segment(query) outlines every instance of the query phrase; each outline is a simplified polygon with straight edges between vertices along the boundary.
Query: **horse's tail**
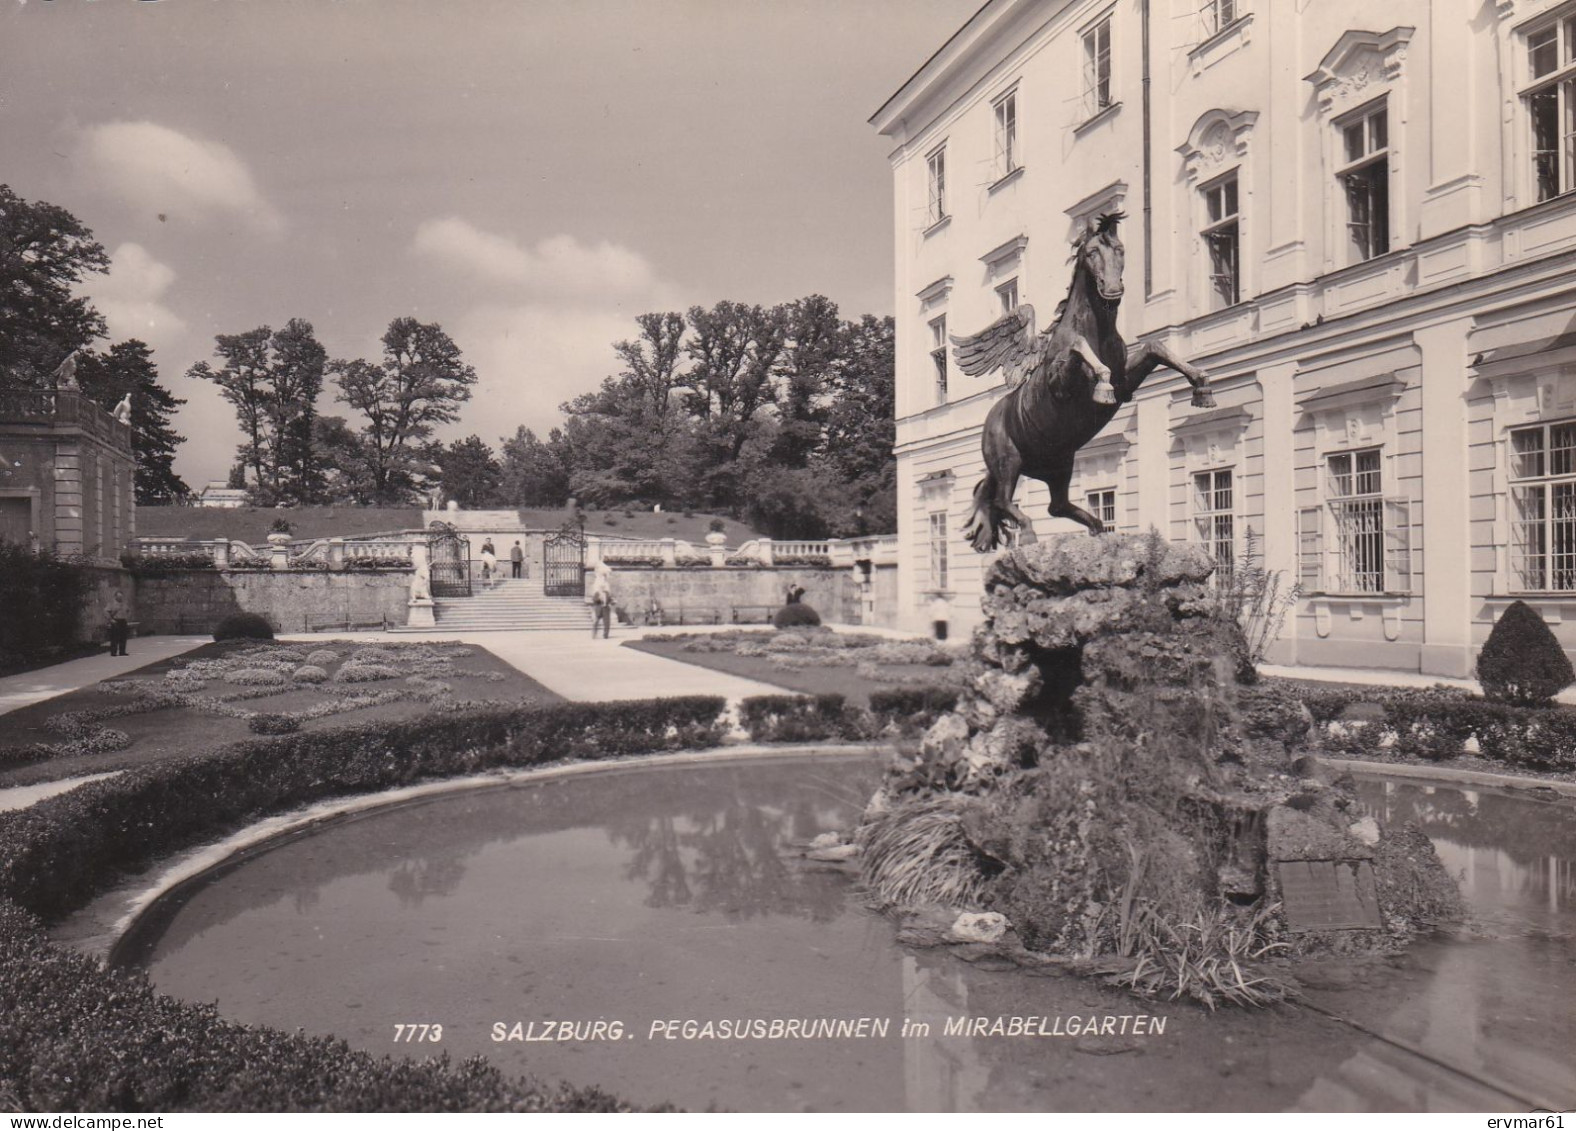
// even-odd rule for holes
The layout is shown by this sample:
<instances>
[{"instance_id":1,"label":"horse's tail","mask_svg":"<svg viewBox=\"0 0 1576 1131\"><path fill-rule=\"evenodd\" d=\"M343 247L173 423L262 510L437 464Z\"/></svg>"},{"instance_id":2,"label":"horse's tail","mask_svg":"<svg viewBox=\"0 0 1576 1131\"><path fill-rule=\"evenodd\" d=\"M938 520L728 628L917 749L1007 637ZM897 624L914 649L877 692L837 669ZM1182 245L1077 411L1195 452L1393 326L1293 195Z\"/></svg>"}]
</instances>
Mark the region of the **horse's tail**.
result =
<instances>
[{"instance_id":1,"label":"horse's tail","mask_svg":"<svg viewBox=\"0 0 1576 1131\"><path fill-rule=\"evenodd\" d=\"M963 531L963 536L977 552L985 553L995 549L1001 542L1001 514L994 502L997 490L994 474L987 468L986 474L975 487L973 493L973 507L968 524Z\"/></svg>"}]
</instances>

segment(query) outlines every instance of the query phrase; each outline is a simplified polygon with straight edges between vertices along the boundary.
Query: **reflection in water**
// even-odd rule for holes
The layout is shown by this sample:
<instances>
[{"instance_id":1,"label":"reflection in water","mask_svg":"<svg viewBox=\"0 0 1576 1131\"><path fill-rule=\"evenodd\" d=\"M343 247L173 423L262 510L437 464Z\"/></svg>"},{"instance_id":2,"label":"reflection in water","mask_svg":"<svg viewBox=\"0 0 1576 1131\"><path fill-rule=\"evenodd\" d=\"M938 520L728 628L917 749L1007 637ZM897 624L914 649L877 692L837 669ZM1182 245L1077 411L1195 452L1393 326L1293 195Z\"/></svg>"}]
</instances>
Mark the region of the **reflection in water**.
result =
<instances>
[{"instance_id":1,"label":"reflection in water","mask_svg":"<svg viewBox=\"0 0 1576 1131\"><path fill-rule=\"evenodd\" d=\"M1314 993L1320 1004L1514 1090L1508 1096L1318 1014L1291 1007L1254 1014L1139 1002L1091 981L975 969L945 952L902 950L888 921L866 909L842 873L808 863L788 847L854 822L878 775L872 759L812 759L621 770L524 788L478 791L342 822L248 858L153 918L129 949L162 989L206 1002L243 1021L335 1033L374 1053L483 1053L506 1070L602 1085L635 1102L756 1110L1278 1110L1293 1106L1395 1110L1500 1107L1529 1096L1572 1107L1571 1036L1570 863L1576 838L1567 817L1512 799L1372 783L1362 799L1387 820L1415 820L1438 839L1447 863L1476 874L1466 895L1493 915L1494 934L1435 940ZM887 1039L703 1041L651 1035L662 1021L864 1017L889 1021ZM1146 1013L1169 1018L1164 1037L1026 1038L945 1036L947 1022L970 1017L1089 1017ZM621 1020L628 1039L582 1043L494 1041L494 1024ZM393 1025L418 1021L444 1024L441 1049L392 1045Z\"/></svg>"},{"instance_id":2,"label":"reflection in water","mask_svg":"<svg viewBox=\"0 0 1576 1131\"><path fill-rule=\"evenodd\" d=\"M1576 973L1572 966L1572 939L1576 937L1573 866L1576 861L1576 812L1569 805L1520 795L1429 786L1406 780L1374 779L1360 782L1358 804L1385 824L1413 823L1430 837L1445 867L1458 879L1471 921L1453 936L1420 941L1385 970L1381 985L1366 981L1313 993L1314 1001L1446 1063L1503 1086L1525 1106L1570 1107L1573 1093L1570 1050L1575 1032L1569 1006L1576 997ZM1423 1074L1435 1087L1420 1085L1418 1075L1391 1071L1392 1062L1418 1060L1394 1047L1377 1045L1364 1049L1302 1099L1308 1110L1389 1109L1460 1110L1466 1100L1444 1073Z\"/></svg>"}]
</instances>

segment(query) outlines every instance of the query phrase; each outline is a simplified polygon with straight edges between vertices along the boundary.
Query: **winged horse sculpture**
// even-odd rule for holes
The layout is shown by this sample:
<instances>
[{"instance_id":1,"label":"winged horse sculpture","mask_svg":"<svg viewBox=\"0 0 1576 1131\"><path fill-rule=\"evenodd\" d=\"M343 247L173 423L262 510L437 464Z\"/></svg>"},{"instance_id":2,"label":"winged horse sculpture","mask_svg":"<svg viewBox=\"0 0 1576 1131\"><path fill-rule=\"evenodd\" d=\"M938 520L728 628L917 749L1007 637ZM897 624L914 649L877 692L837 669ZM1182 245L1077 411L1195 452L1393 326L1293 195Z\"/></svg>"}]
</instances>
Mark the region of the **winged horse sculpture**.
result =
<instances>
[{"instance_id":1,"label":"winged horse sculpture","mask_svg":"<svg viewBox=\"0 0 1576 1131\"><path fill-rule=\"evenodd\" d=\"M1033 306L1022 304L976 335L951 338L958 366L968 376L982 376L1000 367L1013 387L990 409L981 439L987 474L974 489L974 509L963 535L979 553L996 549L1010 533L1020 542L1036 541L1031 521L1012 501L1021 476L1045 481L1051 492L1050 516L1074 519L1096 534L1105 530L1101 521L1070 500L1069 488L1077 451L1097 435L1154 369L1164 365L1180 372L1192 386L1194 407L1213 407L1215 403L1204 373L1172 355L1163 345L1145 343L1129 364L1126 346L1116 327L1116 315L1123 293L1124 248L1117 234L1121 211L1101 214L1073 243L1075 264L1069 293L1050 328L1036 334Z\"/></svg>"}]
</instances>

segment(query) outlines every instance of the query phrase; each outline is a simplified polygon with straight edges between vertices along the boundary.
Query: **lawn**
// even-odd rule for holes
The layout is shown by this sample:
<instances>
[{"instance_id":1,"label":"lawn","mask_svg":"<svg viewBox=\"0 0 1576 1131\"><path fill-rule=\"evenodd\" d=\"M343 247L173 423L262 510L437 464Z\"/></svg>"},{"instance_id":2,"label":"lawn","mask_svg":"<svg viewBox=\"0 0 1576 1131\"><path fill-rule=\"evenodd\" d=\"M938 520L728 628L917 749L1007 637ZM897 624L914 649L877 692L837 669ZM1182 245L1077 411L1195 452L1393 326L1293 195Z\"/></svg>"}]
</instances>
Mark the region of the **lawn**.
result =
<instances>
[{"instance_id":1,"label":"lawn","mask_svg":"<svg viewBox=\"0 0 1576 1131\"><path fill-rule=\"evenodd\" d=\"M328 641L293 644L236 641L208 644L184 655L142 667L117 678L0 716L0 788L121 768L206 751L223 744L258 737L251 716L289 717L300 730L413 716L446 703L473 701L553 703L562 698L484 650L470 645ZM36 744L50 744L56 753L32 761Z\"/></svg>"},{"instance_id":2,"label":"lawn","mask_svg":"<svg viewBox=\"0 0 1576 1131\"><path fill-rule=\"evenodd\" d=\"M963 656L962 645L946 647L924 639L905 641L863 634L801 629L789 631L739 631L650 635L623 645L660 656L808 694L841 693L850 705L866 706L872 692L904 687L956 687L962 678L956 660Z\"/></svg>"}]
</instances>

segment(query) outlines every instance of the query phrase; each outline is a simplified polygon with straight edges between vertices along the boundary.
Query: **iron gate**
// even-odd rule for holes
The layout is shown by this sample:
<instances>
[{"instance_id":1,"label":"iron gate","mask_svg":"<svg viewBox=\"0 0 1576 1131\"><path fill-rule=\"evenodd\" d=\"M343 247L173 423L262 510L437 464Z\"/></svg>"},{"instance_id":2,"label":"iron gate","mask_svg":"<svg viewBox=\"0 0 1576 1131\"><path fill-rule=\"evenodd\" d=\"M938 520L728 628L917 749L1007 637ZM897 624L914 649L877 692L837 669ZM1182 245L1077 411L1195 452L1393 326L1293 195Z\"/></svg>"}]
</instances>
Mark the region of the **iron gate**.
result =
<instances>
[{"instance_id":1,"label":"iron gate","mask_svg":"<svg viewBox=\"0 0 1576 1131\"><path fill-rule=\"evenodd\" d=\"M452 525L435 520L429 527L427 543L429 564L430 590L433 597L467 597L472 596L469 540L459 535Z\"/></svg>"},{"instance_id":2,"label":"iron gate","mask_svg":"<svg viewBox=\"0 0 1576 1131\"><path fill-rule=\"evenodd\" d=\"M569 524L544 539L544 591L547 596L585 596L585 553L586 541L583 529L576 524Z\"/></svg>"}]
</instances>

